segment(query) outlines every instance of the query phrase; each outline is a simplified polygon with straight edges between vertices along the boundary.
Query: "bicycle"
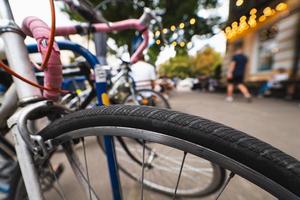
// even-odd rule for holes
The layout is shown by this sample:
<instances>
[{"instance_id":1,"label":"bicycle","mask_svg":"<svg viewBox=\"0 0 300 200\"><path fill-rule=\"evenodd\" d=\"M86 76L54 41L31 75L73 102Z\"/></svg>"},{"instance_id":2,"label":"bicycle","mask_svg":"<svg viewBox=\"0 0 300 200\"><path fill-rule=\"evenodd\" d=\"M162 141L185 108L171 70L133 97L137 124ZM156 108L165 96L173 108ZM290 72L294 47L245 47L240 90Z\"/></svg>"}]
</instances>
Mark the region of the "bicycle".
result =
<instances>
[{"instance_id":1,"label":"bicycle","mask_svg":"<svg viewBox=\"0 0 300 200\"><path fill-rule=\"evenodd\" d=\"M112 184L114 199L121 199L122 195L119 191L120 186L115 161L112 137L119 136L142 140L141 156L143 161L140 168L141 198L144 198L144 181L147 165L146 160L146 144L160 144L177 149L182 156L180 168L176 171L178 175L174 179L174 188L173 192L175 200L186 159L191 154L205 159L230 171L230 174L217 194L217 198L222 194L236 173L280 199L299 199L299 161L289 156L267 144L236 130L208 120L174 111L149 107L119 105L79 111L69 114L67 109L51 101L42 99L40 91L14 78L20 101L24 107L9 120L9 125L15 138L16 151L24 182L30 199L43 199L43 195L39 181L39 176L43 175L43 171L46 167L57 183L58 178L53 172L53 168L49 160L57 148L62 145L75 174L85 189L87 198L92 199L99 199L91 185L94 180L89 174L89 169L87 168L86 143L84 138L90 136L106 136L105 144ZM16 45L6 45L5 51L11 68L15 72L25 71L26 80L36 81L29 62L21 34L16 27L11 25L13 21L7 0L0 0L1 16L11 22L2 32L1 36L6 43L16 43ZM28 120L32 121L46 116L53 122L35 134L30 134L27 124ZM72 144L83 145L82 152L75 153ZM44 88L51 92L57 93L58 89ZM81 153L84 158L82 164L78 158ZM54 93L45 93L55 99ZM66 28L75 32L75 28ZM94 177L98 173L93 173ZM16 56L12 57L14 52Z\"/></svg>"},{"instance_id":2,"label":"bicycle","mask_svg":"<svg viewBox=\"0 0 300 200\"><path fill-rule=\"evenodd\" d=\"M132 160L133 165L141 165L141 159L136 154L134 147L139 146L141 141L135 140L131 141L125 140L125 141L121 138L117 138L117 143L119 146L117 153L117 157L122 158L121 160ZM196 185L195 185L193 190L182 191L178 192L178 196L184 195L187 196L204 196L208 194L217 189L221 185L224 178L224 174L223 170L218 168L217 166L212 169L217 174L212 187L207 187L206 189L202 189ZM77 54L81 55L86 59L90 66L95 66L99 65L97 58L93 55L86 49L78 45L68 41L59 41L58 44L61 50L71 50ZM169 188L153 181L151 182L146 182L145 185L146 187L155 191L161 193L169 195L172 194L172 189ZM119 163L118 161L119 168L128 176L133 179L137 181L137 175L131 172L132 165L123 166L123 162ZM156 158L151 160L152 162L160 158L162 153L154 151L152 147L147 147L147 152ZM38 51L37 45L29 45L28 49L30 53L34 53ZM103 141L98 138L98 142L102 150L105 151ZM86 100L82 101L81 105L87 105L91 102ZM121 71L117 77L116 81L125 74ZM154 167L152 166L149 171L158 169L162 168L158 166ZM88 72L91 69L80 70ZM90 77L90 73L87 73L86 77ZM140 90L144 92L148 92L148 90ZM85 64L81 66L87 67L87 65ZM94 94L90 93L89 92L89 96ZM93 99L88 97L85 99ZM127 73L130 70L126 70ZM72 74L74 75L78 73ZM172 159L169 160L172 161Z\"/></svg>"}]
</instances>

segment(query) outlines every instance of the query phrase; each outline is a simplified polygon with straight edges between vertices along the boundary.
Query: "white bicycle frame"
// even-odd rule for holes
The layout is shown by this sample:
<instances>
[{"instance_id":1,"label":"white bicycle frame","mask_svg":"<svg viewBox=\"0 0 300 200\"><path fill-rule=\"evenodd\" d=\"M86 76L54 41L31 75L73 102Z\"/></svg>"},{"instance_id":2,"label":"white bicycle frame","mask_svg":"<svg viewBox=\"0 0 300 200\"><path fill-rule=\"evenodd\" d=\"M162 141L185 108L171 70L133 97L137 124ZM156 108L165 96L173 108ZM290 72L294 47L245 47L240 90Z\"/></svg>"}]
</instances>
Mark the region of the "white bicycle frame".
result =
<instances>
[{"instance_id":1,"label":"white bicycle frame","mask_svg":"<svg viewBox=\"0 0 300 200\"><path fill-rule=\"evenodd\" d=\"M28 195L30 200L38 200L43 199L36 168L35 168L32 155L20 133L16 125L20 113L30 102L34 102L42 99L42 95L40 90L14 77L13 79L19 102L19 104L26 106L14 114L8 121L8 126L10 127L14 137L16 151L19 164ZM27 49L24 43L24 36L22 32L15 22L13 16L8 0L0 0L0 36L4 42L5 54L11 69L19 74L36 83L37 81L28 56ZM6 102L2 107L8 106L9 112L14 107L13 103ZM13 98L13 89L11 89L10 97Z\"/></svg>"}]
</instances>

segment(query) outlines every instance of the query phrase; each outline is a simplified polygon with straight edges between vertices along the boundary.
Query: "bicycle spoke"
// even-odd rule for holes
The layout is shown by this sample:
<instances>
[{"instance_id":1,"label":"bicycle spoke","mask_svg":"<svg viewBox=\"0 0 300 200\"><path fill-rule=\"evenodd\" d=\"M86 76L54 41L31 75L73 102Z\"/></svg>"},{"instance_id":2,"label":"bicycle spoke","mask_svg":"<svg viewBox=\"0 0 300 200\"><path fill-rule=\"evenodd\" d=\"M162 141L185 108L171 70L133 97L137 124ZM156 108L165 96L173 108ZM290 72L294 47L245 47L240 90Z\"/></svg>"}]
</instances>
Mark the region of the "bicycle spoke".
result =
<instances>
[{"instance_id":1,"label":"bicycle spoke","mask_svg":"<svg viewBox=\"0 0 300 200\"><path fill-rule=\"evenodd\" d=\"M66 198L64 194L64 192L60 183L52 166L49 162L48 165L48 166L55 179L56 183L57 181L58 188L57 188L54 186L55 191L57 192L61 199L66 200Z\"/></svg>"},{"instance_id":2,"label":"bicycle spoke","mask_svg":"<svg viewBox=\"0 0 300 200\"><path fill-rule=\"evenodd\" d=\"M89 186L90 184L90 180L88 167L87 162L86 151L84 138L82 138L81 141L82 141L84 156L85 164L86 172L88 183ZM92 199L91 187L89 187L89 196L90 200Z\"/></svg>"},{"instance_id":3,"label":"bicycle spoke","mask_svg":"<svg viewBox=\"0 0 300 200\"><path fill-rule=\"evenodd\" d=\"M179 184L182 172L183 167L187 153L185 151L184 153L180 169L179 174L178 176L176 185L174 193L173 200L177 199L176 198L177 191Z\"/></svg>"},{"instance_id":4,"label":"bicycle spoke","mask_svg":"<svg viewBox=\"0 0 300 200\"><path fill-rule=\"evenodd\" d=\"M60 198L61 199L66 199L62 193L61 193L60 189L56 188L58 187L53 186L53 188ZM46 198L44 197L43 197L44 199Z\"/></svg>"},{"instance_id":5,"label":"bicycle spoke","mask_svg":"<svg viewBox=\"0 0 300 200\"><path fill-rule=\"evenodd\" d=\"M141 200L143 200L144 194L143 195L144 191L144 172L145 158L145 142L143 139L143 151L142 155L143 153L142 158L142 173L141 188Z\"/></svg>"},{"instance_id":6,"label":"bicycle spoke","mask_svg":"<svg viewBox=\"0 0 300 200\"><path fill-rule=\"evenodd\" d=\"M93 188L90 184L90 183L85 176L83 171L83 167L80 164L78 157L73 154L75 154L72 148L69 144L65 144L67 145L64 145L64 149L65 149L68 160L72 163L71 167L76 167L72 169L77 177L79 178L77 179L84 185L82 185L85 190L87 190L87 187L92 193L92 199L96 199L98 200L100 199L96 194L95 190ZM83 184L82 180L83 181L87 184ZM80 175L80 177L77 176ZM75 173L80 173L78 174Z\"/></svg>"},{"instance_id":7,"label":"bicycle spoke","mask_svg":"<svg viewBox=\"0 0 300 200\"><path fill-rule=\"evenodd\" d=\"M216 198L216 200L218 200L221 195L225 190L225 189L228 185L230 181L231 181L235 174L232 172L231 172L223 187L221 189L219 193Z\"/></svg>"}]
</instances>

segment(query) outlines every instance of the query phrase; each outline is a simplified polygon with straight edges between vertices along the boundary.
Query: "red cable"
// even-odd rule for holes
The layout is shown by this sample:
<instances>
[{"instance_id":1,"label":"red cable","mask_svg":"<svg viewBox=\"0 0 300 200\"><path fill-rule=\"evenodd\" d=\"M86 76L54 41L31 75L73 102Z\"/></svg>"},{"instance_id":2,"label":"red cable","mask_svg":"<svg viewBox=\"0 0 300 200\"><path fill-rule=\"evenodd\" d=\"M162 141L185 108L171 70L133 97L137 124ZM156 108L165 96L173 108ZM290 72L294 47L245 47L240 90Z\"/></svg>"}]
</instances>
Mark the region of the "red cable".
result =
<instances>
[{"instance_id":1,"label":"red cable","mask_svg":"<svg viewBox=\"0 0 300 200\"><path fill-rule=\"evenodd\" d=\"M50 58L54 42L55 33L56 25L56 20L55 11L54 0L49 0L51 11L51 25L50 36L48 42L48 48L44 59L42 63L41 68L43 69L47 68L48 62Z\"/></svg>"},{"instance_id":2,"label":"red cable","mask_svg":"<svg viewBox=\"0 0 300 200\"><path fill-rule=\"evenodd\" d=\"M11 69L1 61L0 62L0 67L4 69L6 72L19 79L33 86L43 90L50 91L54 91L60 93L69 93L69 91L58 89L60 88L48 88L40 85L30 80L29 80L18 74L14 71Z\"/></svg>"}]
</instances>

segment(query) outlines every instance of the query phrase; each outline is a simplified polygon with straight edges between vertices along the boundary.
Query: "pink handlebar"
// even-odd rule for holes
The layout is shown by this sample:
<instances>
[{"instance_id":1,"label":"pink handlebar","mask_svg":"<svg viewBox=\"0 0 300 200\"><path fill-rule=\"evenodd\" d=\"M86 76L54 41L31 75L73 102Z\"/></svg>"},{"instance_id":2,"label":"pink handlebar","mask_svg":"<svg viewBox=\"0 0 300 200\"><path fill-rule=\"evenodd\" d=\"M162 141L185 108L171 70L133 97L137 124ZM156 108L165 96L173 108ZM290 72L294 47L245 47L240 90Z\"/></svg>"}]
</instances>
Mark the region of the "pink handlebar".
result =
<instances>
[{"instance_id":1,"label":"pink handlebar","mask_svg":"<svg viewBox=\"0 0 300 200\"><path fill-rule=\"evenodd\" d=\"M144 39L136 51L131 58L131 63L137 62L142 54L144 49L148 46L149 34L147 27L143 25L141 21L136 19L131 19L122 21L109 24L109 25L104 23L94 24L90 26L85 26L77 25L79 26L59 27L56 28L56 36L64 36L68 35L75 34L87 33L88 31L97 32L106 32L119 31L127 29L135 29L141 32ZM50 34L50 29L45 22L35 17L28 17L23 21L22 28L23 32L27 35L35 38L37 42L39 52L42 54L42 58L44 59L46 55L48 45L47 44ZM62 76L62 67L58 45L54 41L54 44L48 64L47 69L45 69L44 86L48 88L59 89L61 85L63 77ZM44 97L56 101L59 97L59 93L54 91L44 91Z\"/></svg>"},{"instance_id":2,"label":"pink handlebar","mask_svg":"<svg viewBox=\"0 0 300 200\"><path fill-rule=\"evenodd\" d=\"M73 34L77 34L86 33L89 31L94 32L107 32L120 31L128 29L135 29L141 32L143 32L142 34L144 39L136 51L132 56L131 59L131 63L134 63L138 61L143 52L143 50L147 48L148 44L149 37L148 28L144 25L143 25L139 19L127 19L129 20L125 20L108 24L104 23L93 24L90 26L86 25L82 25L63 27L57 27L56 30L56 35L59 36L65 36Z\"/></svg>"},{"instance_id":3,"label":"pink handlebar","mask_svg":"<svg viewBox=\"0 0 300 200\"><path fill-rule=\"evenodd\" d=\"M35 38L37 42L39 52L41 53L43 59L44 59L47 51L48 46L47 44L50 34L50 29L47 24L38 18L34 17L28 17L23 21L22 28L23 32L27 35ZM51 54L48 64L47 69L45 69L44 83L44 87L56 89L60 89L63 78L62 75L62 67L58 45L54 42L53 48ZM43 96L49 99L56 101L59 97L59 93L54 91L44 91Z\"/></svg>"}]
</instances>

